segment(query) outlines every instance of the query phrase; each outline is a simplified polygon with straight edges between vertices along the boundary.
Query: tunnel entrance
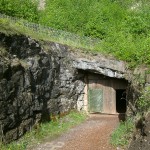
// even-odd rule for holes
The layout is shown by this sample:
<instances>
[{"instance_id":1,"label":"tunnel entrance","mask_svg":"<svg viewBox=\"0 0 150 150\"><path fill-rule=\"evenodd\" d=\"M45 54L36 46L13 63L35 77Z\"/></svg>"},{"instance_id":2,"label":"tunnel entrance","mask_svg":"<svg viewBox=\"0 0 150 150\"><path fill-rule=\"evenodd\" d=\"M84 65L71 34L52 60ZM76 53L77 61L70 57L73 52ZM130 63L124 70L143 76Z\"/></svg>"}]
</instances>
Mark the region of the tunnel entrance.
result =
<instances>
[{"instance_id":1,"label":"tunnel entrance","mask_svg":"<svg viewBox=\"0 0 150 150\"><path fill-rule=\"evenodd\" d=\"M119 113L125 113L126 111L126 106L127 108L126 103L126 90L124 89L117 89L116 92L116 111Z\"/></svg>"},{"instance_id":2,"label":"tunnel entrance","mask_svg":"<svg viewBox=\"0 0 150 150\"><path fill-rule=\"evenodd\" d=\"M84 95L84 108L90 113L94 113L99 112L97 113L114 114L125 114L126 110L126 99L125 101L126 95L125 93L128 83L126 80L122 79L118 79L109 77L102 75L92 73L88 73L88 75L86 79L87 83L87 85L85 88L85 94L87 90L87 94Z\"/></svg>"}]
</instances>

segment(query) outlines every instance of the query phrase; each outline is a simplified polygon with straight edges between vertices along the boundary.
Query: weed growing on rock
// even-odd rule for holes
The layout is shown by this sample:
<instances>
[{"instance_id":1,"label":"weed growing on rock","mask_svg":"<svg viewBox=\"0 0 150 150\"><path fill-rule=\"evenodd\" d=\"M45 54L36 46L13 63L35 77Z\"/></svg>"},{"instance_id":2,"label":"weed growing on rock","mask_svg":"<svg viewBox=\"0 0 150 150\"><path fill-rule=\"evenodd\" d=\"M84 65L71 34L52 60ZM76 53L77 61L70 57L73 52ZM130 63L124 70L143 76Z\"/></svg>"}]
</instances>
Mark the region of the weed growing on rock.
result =
<instances>
[{"instance_id":1,"label":"weed growing on rock","mask_svg":"<svg viewBox=\"0 0 150 150\"><path fill-rule=\"evenodd\" d=\"M146 87L141 93L142 93L140 97L137 102L137 107L138 105L139 112L146 112L150 111L150 87Z\"/></svg>"}]
</instances>

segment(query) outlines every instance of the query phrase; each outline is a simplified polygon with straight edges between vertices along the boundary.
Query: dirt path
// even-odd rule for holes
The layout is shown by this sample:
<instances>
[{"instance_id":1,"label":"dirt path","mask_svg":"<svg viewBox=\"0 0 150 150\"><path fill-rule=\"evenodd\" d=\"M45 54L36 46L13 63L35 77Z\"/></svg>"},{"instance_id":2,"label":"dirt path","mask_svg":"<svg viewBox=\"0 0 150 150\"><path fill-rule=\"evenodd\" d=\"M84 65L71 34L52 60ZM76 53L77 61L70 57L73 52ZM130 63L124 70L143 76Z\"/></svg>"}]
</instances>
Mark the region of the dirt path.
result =
<instances>
[{"instance_id":1,"label":"dirt path","mask_svg":"<svg viewBox=\"0 0 150 150\"><path fill-rule=\"evenodd\" d=\"M108 115L100 115L96 114L98 115L90 115L90 117L87 121L76 127L70 130L69 131L53 141L44 143L44 144L39 145L33 150L115 150L109 143L110 135L118 123L118 116Z\"/></svg>"}]
</instances>

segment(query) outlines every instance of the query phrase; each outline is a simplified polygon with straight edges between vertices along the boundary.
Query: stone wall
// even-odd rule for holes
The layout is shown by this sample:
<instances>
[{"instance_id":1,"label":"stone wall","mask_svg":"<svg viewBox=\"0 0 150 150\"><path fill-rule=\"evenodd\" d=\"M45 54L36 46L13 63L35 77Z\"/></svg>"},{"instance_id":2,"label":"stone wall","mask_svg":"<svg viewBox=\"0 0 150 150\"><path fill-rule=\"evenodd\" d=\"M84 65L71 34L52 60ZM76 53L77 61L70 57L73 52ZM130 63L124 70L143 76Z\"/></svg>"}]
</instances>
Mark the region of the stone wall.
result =
<instances>
[{"instance_id":1,"label":"stone wall","mask_svg":"<svg viewBox=\"0 0 150 150\"><path fill-rule=\"evenodd\" d=\"M82 99L83 92L85 84L84 83L84 74L73 68L71 63L68 51L68 47L55 43L50 42L41 44L38 42L28 37L15 35L11 36L7 36L3 34L0 34L0 47L6 51L6 55L0 56L0 138L5 142L9 142L12 140L18 139L20 137L37 123L43 121L47 121L51 119L50 116L53 115L57 115L68 111L72 109L76 109L78 100Z\"/></svg>"}]
</instances>

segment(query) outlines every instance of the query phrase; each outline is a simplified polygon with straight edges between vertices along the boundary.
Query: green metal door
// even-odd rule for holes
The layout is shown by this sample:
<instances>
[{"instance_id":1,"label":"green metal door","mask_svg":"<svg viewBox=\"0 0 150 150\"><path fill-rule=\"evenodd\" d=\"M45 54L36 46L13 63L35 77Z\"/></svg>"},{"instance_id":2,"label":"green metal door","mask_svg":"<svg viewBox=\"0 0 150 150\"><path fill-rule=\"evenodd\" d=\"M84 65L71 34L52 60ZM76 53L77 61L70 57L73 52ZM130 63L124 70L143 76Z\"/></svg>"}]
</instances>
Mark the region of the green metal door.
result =
<instances>
[{"instance_id":1,"label":"green metal door","mask_svg":"<svg viewBox=\"0 0 150 150\"><path fill-rule=\"evenodd\" d=\"M102 89L89 89L88 92L88 106L89 112L102 112L103 106L103 93Z\"/></svg>"}]
</instances>

